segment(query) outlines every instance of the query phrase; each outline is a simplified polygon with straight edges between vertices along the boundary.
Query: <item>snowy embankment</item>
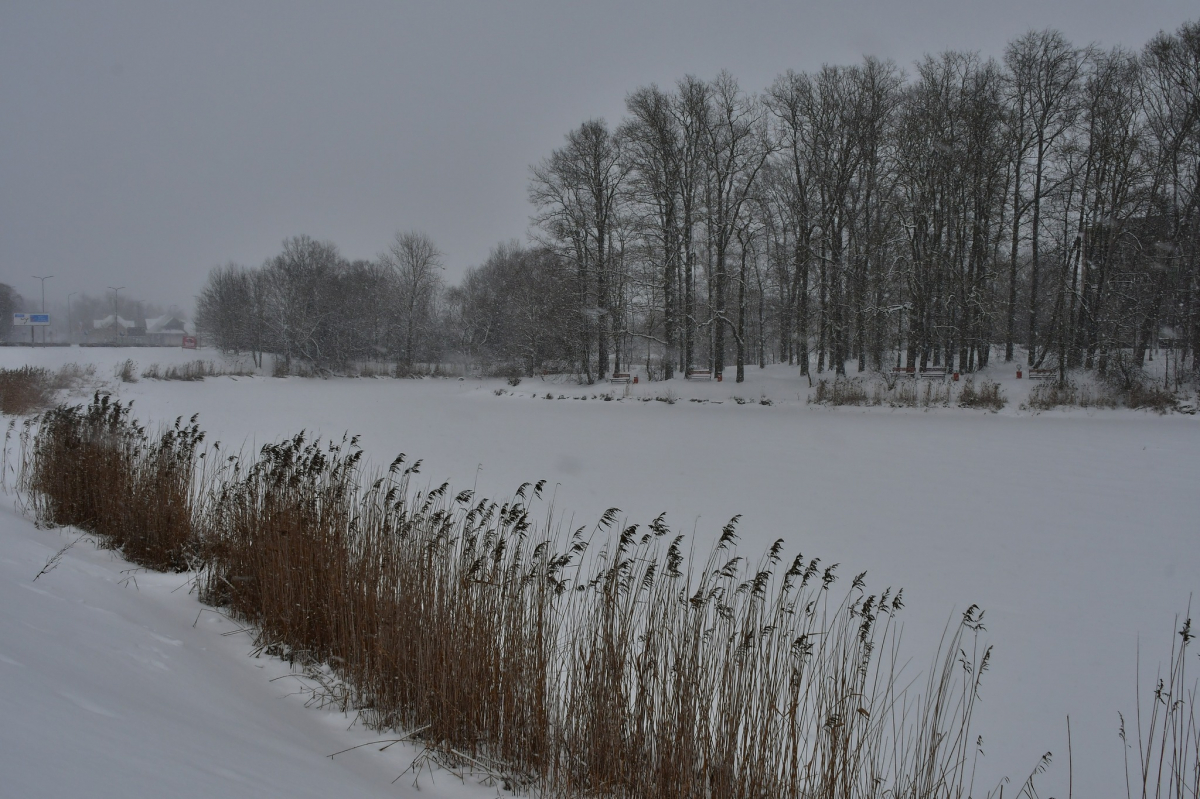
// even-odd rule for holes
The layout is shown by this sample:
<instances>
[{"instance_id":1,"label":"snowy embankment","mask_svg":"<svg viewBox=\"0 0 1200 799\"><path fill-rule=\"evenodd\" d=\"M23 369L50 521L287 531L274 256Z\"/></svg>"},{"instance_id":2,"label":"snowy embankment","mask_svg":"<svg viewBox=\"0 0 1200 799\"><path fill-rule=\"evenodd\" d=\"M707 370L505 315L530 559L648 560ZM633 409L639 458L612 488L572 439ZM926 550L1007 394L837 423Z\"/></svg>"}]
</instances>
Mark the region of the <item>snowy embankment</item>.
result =
<instances>
[{"instance_id":1,"label":"snowy embankment","mask_svg":"<svg viewBox=\"0 0 1200 799\"><path fill-rule=\"evenodd\" d=\"M355 726L342 713L305 708L301 684L280 660L248 657L250 639L236 624L200 606L189 590L189 576L138 571L111 552L98 550L85 538L69 549L52 569L33 580L60 549L78 538L68 530L39 530L5 503L0 513L0 742L0 795L8 797L254 797L415 796L412 773L390 784L410 764L417 750L401 745L381 754L369 746L329 759L328 755L381 737ZM464 786L448 774L439 775L435 786L426 772L421 775L421 796L488 796L483 788Z\"/></svg>"},{"instance_id":2,"label":"snowy embankment","mask_svg":"<svg viewBox=\"0 0 1200 799\"><path fill-rule=\"evenodd\" d=\"M360 432L368 456L382 465L400 451L425 460L426 477L502 498L523 480L545 478L558 485L555 506L584 525L615 504L635 523L662 512L706 549L729 517L741 513L742 553L754 559L776 538L849 574L869 569L873 583L906 587L905 650L914 658L911 674L923 669L948 616L974 602L983 606L995 655L976 718L985 745L976 785L989 787L1004 773L1020 781L1044 751L1055 752L1055 765L1039 784L1040 793L1066 793L1066 715L1071 717L1075 790L1094 795L1117 795L1124 776L1116 713L1133 711L1135 660L1140 637L1144 684L1168 651L1174 617L1200 587L1200 424L1196 417L1124 411L1059 411L1032 416L1018 409L1027 382L1004 381L1010 404L1001 414L961 410L824 409L806 406L807 382L788 369L748 370L750 383L651 383L588 387L535 379L510 388L504 381L217 378L195 383L149 381L109 386L145 419L161 422L198 412L209 437L233 446L265 443L304 429L329 436ZM313 715L279 699L279 682L246 689L257 701L241 700L223 675L283 668L246 659L245 637L209 635L214 643L187 660L190 677L162 688L207 709L229 696L241 713L212 745L250 752L235 734L258 741L257 774L302 773L284 754L339 775L345 770L320 757L343 746L302 746L287 736L320 736L349 723L340 716ZM186 708L169 716L117 691L104 703L95 691L80 697L108 711L141 716L142 743L133 736L95 756L96 764L144 747L175 766L206 762L203 744L155 735L157 727L193 715ZM15 573L4 556L5 625L54 618L61 603L21 588L65 540L62 533L21 528L40 549ZM139 577L141 592L118 584L122 565L113 562L108 578L74 596L111 593L129 613L177 613L189 626L199 606L184 592L168 593L169 577ZM100 377L110 376L115 360L178 362L195 356L176 351L4 351L4 366L98 358ZM106 719L76 705L63 705L64 719L18 714L5 735L61 741L62 729ZM33 672L48 675L62 658L32 639L25 655ZM138 651L138 640L113 636L110 657L118 662ZM262 723L299 712L283 738L262 730ZM47 704L73 677L64 675L39 689ZM20 771L34 781L41 769L23 753ZM399 755L387 761L388 780L409 762ZM106 554L85 556L88 569L110 563ZM77 549L43 582L53 587ZM362 757L369 781L380 756ZM81 655L77 667L85 674L98 658ZM296 779L315 792L319 777ZM675 405L651 400L671 392ZM70 752L35 747L64 759Z\"/></svg>"}]
</instances>

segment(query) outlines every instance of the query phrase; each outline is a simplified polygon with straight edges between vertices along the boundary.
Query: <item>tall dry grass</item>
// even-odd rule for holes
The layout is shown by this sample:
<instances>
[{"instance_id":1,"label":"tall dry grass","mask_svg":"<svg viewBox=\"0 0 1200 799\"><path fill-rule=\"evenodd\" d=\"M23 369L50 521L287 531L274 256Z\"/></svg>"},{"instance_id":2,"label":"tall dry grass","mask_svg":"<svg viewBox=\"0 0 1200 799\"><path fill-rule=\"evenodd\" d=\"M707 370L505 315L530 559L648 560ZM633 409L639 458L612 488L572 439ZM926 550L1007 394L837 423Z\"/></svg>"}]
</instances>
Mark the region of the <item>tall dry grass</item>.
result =
<instances>
[{"instance_id":1,"label":"tall dry grass","mask_svg":"<svg viewBox=\"0 0 1200 799\"><path fill-rule=\"evenodd\" d=\"M43 414L22 436L22 466L19 483L40 522L53 525L70 525L96 533L103 544L121 551L127 560L159 570L184 570L194 566L193 489L198 448L204 437L193 419L186 425L177 419L174 426L153 437L130 416L130 407L97 392L89 406L59 406Z\"/></svg>"},{"instance_id":2,"label":"tall dry grass","mask_svg":"<svg viewBox=\"0 0 1200 799\"><path fill-rule=\"evenodd\" d=\"M14 369L0 369L0 413L7 415L21 416L43 408L49 405L53 399L55 389L51 373L47 369L40 367L25 366Z\"/></svg>"},{"instance_id":3,"label":"tall dry grass","mask_svg":"<svg viewBox=\"0 0 1200 799\"><path fill-rule=\"evenodd\" d=\"M258 646L302 666L323 666L345 702L373 727L402 730L423 741L436 756L498 775L509 787L535 789L545 796L696 797L964 797L971 794L976 747L970 725L990 650L981 643L982 613L973 606L949 627L923 681L904 673L897 617L903 607L901 591L868 589L864 573L843 584L834 565L799 556L784 560L782 539L755 561L738 555L735 518L706 557L692 552L661 516L645 527L621 525L613 508L593 528L563 529L542 484L526 484L502 504L448 487L418 488L419 465L398 457L384 473L368 472L354 438L325 444L300 436L265 447L253 458L198 452L203 436L193 421L150 435L130 417L129 408L98 394L88 407L54 409L25 430L21 483L40 521L88 528L135 561L158 568L198 568L202 597L256 628Z\"/></svg>"},{"instance_id":4,"label":"tall dry grass","mask_svg":"<svg viewBox=\"0 0 1200 799\"><path fill-rule=\"evenodd\" d=\"M25 366L13 369L0 369L0 414L22 416L45 409L52 404L58 390L79 390L95 377L94 365L81 366L73 363L62 366L56 373L42 367Z\"/></svg>"},{"instance_id":5,"label":"tall dry grass","mask_svg":"<svg viewBox=\"0 0 1200 799\"><path fill-rule=\"evenodd\" d=\"M181 365L170 365L163 367L156 363L152 364L144 370L140 376L144 379L148 379L168 381L186 381L190 382L201 381L207 377L228 376L253 376L254 372L243 367L237 366L227 368L216 364L212 361L194 360Z\"/></svg>"},{"instance_id":6,"label":"tall dry grass","mask_svg":"<svg viewBox=\"0 0 1200 799\"><path fill-rule=\"evenodd\" d=\"M814 391L808 398L808 403L835 406L880 406L918 408L945 407L950 404L953 392L951 384L937 381L920 381L887 377L868 382L860 378L837 377L831 380L825 379L818 380Z\"/></svg>"},{"instance_id":7,"label":"tall dry grass","mask_svg":"<svg viewBox=\"0 0 1200 799\"><path fill-rule=\"evenodd\" d=\"M780 541L755 565L734 553L735 521L726 527L712 554L699 567L660 517L647 528L616 526L617 510L607 512L593 531L561 532L550 510L532 515L543 484L525 485L503 505L443 486L426 492L411 488L417 468L399 459L360 489L360 452L352 440L325 446L299 436L265 449L249 467L235 462L209 502L200 527L205 544L204 597L260 629L260 645L299 663L329 663L355 694L354 703L373 726L413 730L442 754L479 764L547 795L686 796L877 796L885 785L896 796L961 796L967 781L970 719L986 653L958 660L964 639L981 629L975 608L947 636L946 652L920 701L898 685L896 613L903 607L899 592L868 593L863 574L843 593L835 593L836 569L798 556L784 567Z\"/></svg>"},{"instance_id":8,"label":"tall dry grass","mask_svg":"<svg viewBox=\"0 0 1200 799\"><path fill-rule=\"evenodd\" d=\"M1182 623L1176 618L1178 640L1173 640L1165 671L1161 667L1152 687L1149 707L1143 706L1141 698L1140 651L1139 650L1138 701L1131 723L1121 714L1119 736L1125 747L1125 761L1127 796L1143 799L1194 799L1200 795L1200 717L1197 713L1197 700L1200 693L1200 679L1188 669L1190 649L1195 638L1189 610ZM1136 754L1136 762L1130 763L1131 754Z\"/></svg>"}]
</instances>

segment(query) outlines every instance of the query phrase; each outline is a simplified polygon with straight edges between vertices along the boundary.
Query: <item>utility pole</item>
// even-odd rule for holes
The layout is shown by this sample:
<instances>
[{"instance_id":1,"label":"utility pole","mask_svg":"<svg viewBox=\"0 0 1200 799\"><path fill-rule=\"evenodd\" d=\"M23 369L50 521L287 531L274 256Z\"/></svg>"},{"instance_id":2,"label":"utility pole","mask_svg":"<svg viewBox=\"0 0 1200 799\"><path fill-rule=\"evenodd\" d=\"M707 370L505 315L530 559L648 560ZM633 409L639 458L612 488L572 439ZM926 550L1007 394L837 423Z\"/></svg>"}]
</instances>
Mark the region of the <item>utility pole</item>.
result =
<instances>
[{"instance_id":1,"label":"utility pole","mask_svg":"<svg viewBox=\"0 0 1200 799\"><path fill-rule=\"evenodd\" d=\"M41 304L41 313L45 314L45 280L53 278L53 275L48 276L30 276L41 281L41 295L42 299ZM45 326L43 329L43 346L46 342L46 337ZM31 341L34 334L31 330Z\"/></svg>"},{"instance_id":2,"label":"utility pole","mask_svg":"<svg viewBox=\"0 0 1200 799\"><path fill-rule=\"evenodd\" d=\"M107 287L114 292L114 338L118 337L119 333L119 291L126 287L123 286L119 287L111 287Z\"/></svg>"}]
</instances>

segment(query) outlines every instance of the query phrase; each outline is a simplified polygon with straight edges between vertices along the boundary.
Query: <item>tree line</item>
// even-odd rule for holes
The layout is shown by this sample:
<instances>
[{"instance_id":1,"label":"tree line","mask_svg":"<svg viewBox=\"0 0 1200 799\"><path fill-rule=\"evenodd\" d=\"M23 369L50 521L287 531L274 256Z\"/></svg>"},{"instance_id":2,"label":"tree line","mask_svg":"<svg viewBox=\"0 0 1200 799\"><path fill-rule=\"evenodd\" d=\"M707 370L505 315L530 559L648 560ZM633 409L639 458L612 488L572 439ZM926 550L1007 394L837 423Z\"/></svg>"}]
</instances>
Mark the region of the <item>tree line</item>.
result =
<instances>
[{"instance_id":1,"label":"tree line","mask_svg":"<svg viewBox=\"0 0 1200 799\"><path fill-rule=\"evenodd\" d=\"M1199 371L1200 316L1200 23L1190 22L1133 50L1076 46L1056 30L1032 31L1009 43L1000 60L954 51L923 57L908 75L892 62L866 57L860 64L781 74L761 93L748 92L726 71L707 81L688 75L672 87L644 86L626 96L627 115L614 127L599 119L585 121L531 171L532 242L502 244L455 287L441 284L437 248L422 234L402 234L376 262L343 262L332 245L296 238L261 269L215 269L200 299L198 321L223 346L329 363L387 353L409 367L457 354L495 368L572 370L589 381L635 366L663 379L695 369L744 374L747 364L796 363L801 373L934 366L974 372L996 355L1038 367L1108 369L1114 358L1138 366L1160 345L1175 347ZM423 243L424 256L409 251L403 241Z\"/></svg>"}]
</instances>

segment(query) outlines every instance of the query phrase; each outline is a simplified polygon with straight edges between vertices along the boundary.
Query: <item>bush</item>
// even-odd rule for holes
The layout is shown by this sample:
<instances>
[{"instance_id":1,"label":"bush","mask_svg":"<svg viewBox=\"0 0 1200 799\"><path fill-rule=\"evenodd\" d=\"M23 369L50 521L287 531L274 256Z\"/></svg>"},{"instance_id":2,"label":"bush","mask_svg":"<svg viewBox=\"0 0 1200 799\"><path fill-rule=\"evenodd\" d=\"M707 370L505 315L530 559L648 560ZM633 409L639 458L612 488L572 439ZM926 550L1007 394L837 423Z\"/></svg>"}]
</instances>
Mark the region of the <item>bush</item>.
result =
<instances>
[{"instance_id":1,"label":"bush","mask_svg":"<svg viewBox=\"0 0 1200 799\"><path fill-rule=\"evenodd\" d=\"M843 378L835 378L834 380L820 379L817 383L814 394L810 396L809 403L837 406L848 405L862 405L871 404L863 382L860 378L847 379Z\"/></svg>"},{"instance_id":2,"label":"bush","mask_svg":"<svg viewBox=\"0 0 1200 799\"><path fill-rule=\"evenodd\" d=\"M1027 402L1028 407L1039 410L1048 410L1060 406L1076 406L1078 402L1078 386L1071 380L1062 385L1057 381L1047 381L1035 386L1030 390Z\"/></svg>"},{"instance_id":3,"label":"bush","mask_svg":"<svg viewBox=\"0 0 1200 799\"><path fill-rule=\"evenodd\" d=\"M1155 383L1148 385L1141 383L1136 383L1125 393L1125 404L1131 408L1142 408L1151 409L1161 414L1177 408L1180 401L1177 394Z\"/></svg>"},{"instance_id":4,"label":"bush","mask_svg":"<svg viewBox=\"0 0 1200 799\"><path fill-rule=\"evenodd\" d=\"M1156 384L1147 384L1139 379L1127 380L1123 377L1117 379L1107 379L1097 385L1078 385L1070 380L1064 385L1054 382L1034 386L1029 392L1028 407L1039 410L1048 410L1056 407L1113 408L1150 409L1162 414L1178 408L1180 400L1177 394Z\"/></svg>"},{"instance_id":5,"label":"bush","mask_svg":"<svg viewBox=\"0 0 1200 799\"><path fill-rule=\"evenodd\" d=\"M136 371L137 365L132 359L127 359L122 363L117 365L115 371L115 375L121 382L128 383L136 383L138 379Z\"/></svg>"},{"instance_id":6,"label":"bush","mask_svg":"<svg viewBox=\"0 0 1200 799\"><path fill-rule=\"evenodd\" d=\"M958 403L960 407L973 408L984 408L994 411L998 411L1006 405L1007 400L1003 394L997 382L984 380L976 390L973 379L967 378L964 383L959 395Z\"/></svg>"}]
</instances>

